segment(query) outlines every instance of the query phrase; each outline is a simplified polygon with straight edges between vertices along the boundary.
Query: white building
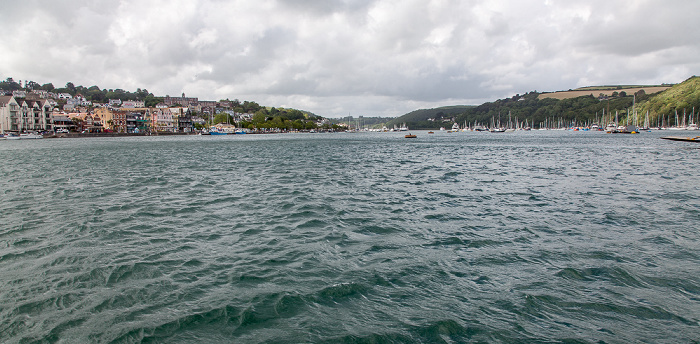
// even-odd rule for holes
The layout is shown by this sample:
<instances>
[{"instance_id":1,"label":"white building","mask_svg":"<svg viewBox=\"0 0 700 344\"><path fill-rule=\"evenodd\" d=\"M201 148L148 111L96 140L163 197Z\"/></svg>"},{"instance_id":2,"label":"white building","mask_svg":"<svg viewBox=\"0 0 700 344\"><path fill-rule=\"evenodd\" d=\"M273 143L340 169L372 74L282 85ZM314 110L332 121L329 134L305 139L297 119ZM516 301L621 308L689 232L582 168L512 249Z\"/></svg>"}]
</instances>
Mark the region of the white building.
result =
<instances>
[{"instance_id":1,"label":"white building","mask_svg":"<svg viewBox=\"0 0 700 344\"><path fill-rule=\"evenodd\" d=\"M121 107L124 108L144 108L145 106L145 102L143 101L125 101L121 103Z\"/></svg>"},{"instance_id":2,"label":"white building","mask_svg":"<svg viewBox=\"0 0 700 344\"><path fill-rule=\"evenodd\" d=\"M9 131L14 132L37 131L43 131L52 130L51 116L52 114L52 107L46 99L30 100L22 98L16 98L13 96L0 96L0 132L4 132Z\"/></svg>"}]
</instances>

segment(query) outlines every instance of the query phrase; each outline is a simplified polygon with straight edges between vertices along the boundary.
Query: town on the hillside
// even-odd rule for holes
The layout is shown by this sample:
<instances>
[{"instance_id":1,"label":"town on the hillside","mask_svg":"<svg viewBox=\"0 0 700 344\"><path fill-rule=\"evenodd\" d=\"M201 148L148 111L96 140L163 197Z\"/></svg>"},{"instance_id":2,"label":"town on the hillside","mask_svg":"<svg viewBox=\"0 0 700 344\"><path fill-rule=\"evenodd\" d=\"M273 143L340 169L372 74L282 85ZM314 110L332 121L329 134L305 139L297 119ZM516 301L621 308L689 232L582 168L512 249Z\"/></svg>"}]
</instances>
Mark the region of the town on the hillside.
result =
<instances>
[{"instance_id":1,"label":"town on the hillside","mask_svg":"<svg viewBox=\"0 0 700 344\"><path fill-rule=\"evenodd\" d=\"M258 128L250 124L254 119L255 113L248 112L244 113L236 112L235 101L224 100L218 101L210 101L200 100L196 97L186 97L184 93L179 97L162 96L162 101L154 106L147 107L143 100L123 101L119 99L109 99L104 103L91 102L79 93L74 96L69 93L56 93L43 90L16 90L9 94L0 95L0 134L17 135L23 133L52 134L87 133L160 134L183 134L217 132L260 132L279 131L279 128ZM301 124L291 123L289 130L314 130L324 128L333 130L327 119L320 117L305 119ZM226 120L214 125L214 115L225 115Z\"/></svg>"}]
</instances>

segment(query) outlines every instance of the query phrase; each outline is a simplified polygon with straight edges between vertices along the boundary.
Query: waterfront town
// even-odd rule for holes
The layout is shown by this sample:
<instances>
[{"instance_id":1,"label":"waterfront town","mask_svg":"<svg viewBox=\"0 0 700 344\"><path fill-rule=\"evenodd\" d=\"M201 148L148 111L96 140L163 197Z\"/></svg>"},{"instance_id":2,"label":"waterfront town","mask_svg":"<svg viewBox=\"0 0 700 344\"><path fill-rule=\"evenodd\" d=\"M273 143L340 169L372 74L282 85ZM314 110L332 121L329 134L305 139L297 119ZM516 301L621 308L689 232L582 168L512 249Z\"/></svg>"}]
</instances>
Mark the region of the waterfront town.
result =
<instances>
[{"instance_id":1,"label":"waterfront town","mask_svg":"<svg viewBox=\"0 0 700 344\"><path fill-rule=\"evenodd\" d=\"M91 102L80 94L56 93L43 90L15 90L10 94L0 95L0 134L17 135L24 133L62 134L75 133L113 133L136 134L162 133L183 134L199 132L210 127L216 114L224 114L227 121L219 124L213 129L227 131L236 129L236 123L250 123L253 119L254 113L239 113L234 110L237 100L206 101L193 97L186 97L184 93L179 97L162 96L162 102L148 108L143 100L125 101L118 99L109 99L104 103ZM327 124L323 118L317 118L313 126L318 127ZM254 128L239 128L239 130L257 130Z\"/></svg>"}]
</instances>

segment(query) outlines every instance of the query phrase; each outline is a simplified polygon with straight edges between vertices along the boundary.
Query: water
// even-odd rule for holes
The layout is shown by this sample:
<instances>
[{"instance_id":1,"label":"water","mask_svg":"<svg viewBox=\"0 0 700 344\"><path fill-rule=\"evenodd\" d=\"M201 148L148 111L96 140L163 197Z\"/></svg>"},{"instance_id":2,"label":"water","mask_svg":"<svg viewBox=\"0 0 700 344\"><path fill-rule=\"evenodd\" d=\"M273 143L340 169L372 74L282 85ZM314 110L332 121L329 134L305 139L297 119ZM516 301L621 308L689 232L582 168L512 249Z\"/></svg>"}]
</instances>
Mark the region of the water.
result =
<instances>
[{"instance_id":1,"label":"water","mask_svg":"<svg viewBox=\"0 0 700 344\"><path fill-rule=\"evenodd\" d=\"M310 134L66 139L0 142L0 177L0 343L290 343L637 342L662 343L697 342L700 337L700 145L658 139L668 132L633 135L535 131L498 134L417 132L418 139L405 140L402 133Z\"/></svg>"}]
</instances>

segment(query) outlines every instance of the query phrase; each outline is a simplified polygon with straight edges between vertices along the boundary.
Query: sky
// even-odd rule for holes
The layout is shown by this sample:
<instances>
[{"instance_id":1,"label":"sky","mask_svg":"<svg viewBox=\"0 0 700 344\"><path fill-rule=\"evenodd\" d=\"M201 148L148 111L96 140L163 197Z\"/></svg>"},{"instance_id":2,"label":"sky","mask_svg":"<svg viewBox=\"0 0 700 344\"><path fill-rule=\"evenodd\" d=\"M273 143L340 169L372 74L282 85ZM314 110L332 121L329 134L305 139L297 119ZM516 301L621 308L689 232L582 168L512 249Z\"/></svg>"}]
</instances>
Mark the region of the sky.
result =
<instances>
[{"instance_id":1,"label":"sky","mask_svg":"<svg viewBox=\"0 0 700 344\"><path fill-rule=\"evenodd\" d=\"M254 101L262 105L306 110L325 117L364 116L397 117L414 110L452 105L475 105L533 91L554 91L597 85L678 83L700 72L700 1L596 0L589 1L477 0L211 0L0 0L0 22L2 26L0 44L0 77L62 87L68 82L88 87L134 91L145 88L157 96L189 96L205 100L234 99Z\"/></svg>"}]
</instances>

